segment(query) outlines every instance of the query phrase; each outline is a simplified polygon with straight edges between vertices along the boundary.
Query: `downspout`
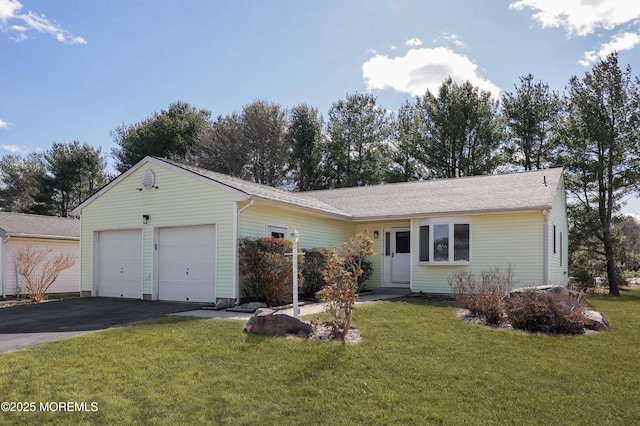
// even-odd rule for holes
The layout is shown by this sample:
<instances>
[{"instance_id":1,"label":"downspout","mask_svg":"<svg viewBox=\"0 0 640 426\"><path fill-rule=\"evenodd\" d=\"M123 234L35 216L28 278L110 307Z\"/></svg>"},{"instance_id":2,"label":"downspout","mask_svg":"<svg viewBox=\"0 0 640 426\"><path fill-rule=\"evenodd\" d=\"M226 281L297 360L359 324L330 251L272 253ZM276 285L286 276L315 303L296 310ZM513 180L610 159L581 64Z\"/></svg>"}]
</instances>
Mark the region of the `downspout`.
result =
<instances>
[{"instance_id":1,"label":"downspout","mask_svg":"<svg viewBox=\"0 0 640 426\"><path fill-rule=\"evenodd\" d=\"M543 253L544 259L543 265L544 269L544 285L548 285L549 283L550 272L549 269L550 264L549 253L549 212L546 208L542 211L544 218L544 249Z\"/></svg>"},{"instance_id":2,"label":"downspout","mask_svg":"<svg viewBox=\"0 0 640 426\"><path fill-rule=\"evenodd\" d=\"M234 241L235 248L234 251L234 282L235 280L234 290L236 301L236 305L239 305L241 301L240 290L239 260L239 240L241 227L240 226L240 216L243 211L250 207L254 204L254 199L250 198L250 203L238 210L237 211L235 218ZM236 201L234 204L236 210L237 208L238 202Z\"/></svg>"},{"instance_id":3,"label":"downspout","mask_svg":"<svg viewBox=\"0 0 640 426\"><path fill-rule=\"evenodd\" d=\"M3 300L6 296L5 283L5 277L6 273L5 269L6 265L6 245L11 237L9 235L5 235L2 239L2 243L0 246L0 272L1 276L0 276L2 295Z\"/></svg>"}]
</instances>

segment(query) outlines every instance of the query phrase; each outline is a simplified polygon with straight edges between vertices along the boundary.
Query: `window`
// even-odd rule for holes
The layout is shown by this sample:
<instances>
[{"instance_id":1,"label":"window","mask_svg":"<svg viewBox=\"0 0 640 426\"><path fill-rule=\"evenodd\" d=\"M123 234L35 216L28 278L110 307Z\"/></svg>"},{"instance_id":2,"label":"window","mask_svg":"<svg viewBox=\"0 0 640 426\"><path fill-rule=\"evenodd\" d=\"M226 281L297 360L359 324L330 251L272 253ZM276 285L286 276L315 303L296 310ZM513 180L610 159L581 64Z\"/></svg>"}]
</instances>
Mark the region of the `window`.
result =
<instances>
[{"instance_id":1,"label":"window","mask_svg":"<svg viewBox=\"0 0 640 426\"><path fill-rule=\"evenodd\" d=\"M267 237L277 238L282 239L287 237L287 228L283 227L267 225Z\"/></svg>"},{"instance_id":2,"label":"window","mask_svg":"<svg viewBox=\"0 0 640 426\"><path fill-rule=\"evenodd\" d=\"M470 261L470 224L454 224L454 261Z\"/></svg>"},{"instance_id":3,"label":"window","mask_svg":"<svg viewBox=\"0 0 640 426\"><path fill-rule=\"evenodd\" d=\"M385 232L385 256L391 256L391 239L390 237L391 233L389 232Z\"/></svg>"},{"instance_id":4,"label":"window","mask_svg":"<svg viewBox=\"0 0 640 426\"><path fill-rule=\"evenodd\" d=\"M429 253L430 253L429 247L430 243L429 239L430 237L430 231L429 233L430 225L420 226L419 231L419 261L424 262L428 262L430 259Z\"/></svg>"},{"instance_id":5,"label":"window","mask_svg":"<svg viewBox=\"0 0 640 426\"><path fill-rule=\"evenodd\" d=\"M557 252L556 245L556 225L553 225L553 253L555 254Z\"/></svg>"},{"instance_id":6,"label":"window","mask_svg":"<svg viewBox=\"0 0 640 426\"><path fill-rule=\"evenodd\" d=\"M564 265L563 264L563 234L561 230L559 234L560 250L560 266Z\"/></svg>"},{"instance_id":7,"label":"window","mask_svg":"<svg viewBox=\"0 0 640 426\"><path fill-rule=\"evenodd\" d=\"M430 223L419 226L419 262L442 263L470 262L471 258L470 247L470 223L455 223Z\"/></svg>"},{"instance_id":8,"label":"window","mask_svg":"<svg viewBox=\"0 0 640 426\"><path fill-rule=\"evenodd\" d=\"M433 260L437 262L449 261L449 224L438 224L433 226Z\"/></svg>"},{"instance_id":9,"label":"window","mask_svg":"<svg viewBox=\"0 0 640 426\"><path fill-rule=\"evenodd\" d=\"M396 253L410 253L410 231L404 231L400 232L396 232L395 235L396 239L395 250Z\"/></svg>"}]
</instances>

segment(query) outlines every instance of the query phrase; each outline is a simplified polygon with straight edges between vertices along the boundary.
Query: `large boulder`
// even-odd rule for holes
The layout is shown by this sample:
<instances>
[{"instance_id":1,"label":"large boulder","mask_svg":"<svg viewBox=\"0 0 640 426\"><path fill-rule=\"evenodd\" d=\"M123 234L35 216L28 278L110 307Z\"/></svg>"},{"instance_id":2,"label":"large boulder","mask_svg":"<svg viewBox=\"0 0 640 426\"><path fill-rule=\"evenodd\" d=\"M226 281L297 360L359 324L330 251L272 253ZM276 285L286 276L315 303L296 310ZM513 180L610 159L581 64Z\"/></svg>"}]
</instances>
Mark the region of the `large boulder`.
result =
<instances>
[{"instance_id":1,"label":"large boulder","mask_svg":"<svg viewBox=\"0 0 640 426\"><path fill-rule=\"evenodd\" d=\"M610 325L607 319L600 313L587 308L584 310L583 315L585 319L585 328L589 330L598 331L606 331L610 329Z\"/></svg>"},{"instance_id":2,"label":"large boulder","mask_svg":"<svg viewBox=\"0 0 640 426\"><path fill-rule=\"evenodd\" d=\"M243 331L246 333L267 336L278 336L295 335L301 337L306 338L311 334L312 330L310 325L293 317L283 313L269 309L258 309L248 321Z\"/></svg>"}]
</instances>

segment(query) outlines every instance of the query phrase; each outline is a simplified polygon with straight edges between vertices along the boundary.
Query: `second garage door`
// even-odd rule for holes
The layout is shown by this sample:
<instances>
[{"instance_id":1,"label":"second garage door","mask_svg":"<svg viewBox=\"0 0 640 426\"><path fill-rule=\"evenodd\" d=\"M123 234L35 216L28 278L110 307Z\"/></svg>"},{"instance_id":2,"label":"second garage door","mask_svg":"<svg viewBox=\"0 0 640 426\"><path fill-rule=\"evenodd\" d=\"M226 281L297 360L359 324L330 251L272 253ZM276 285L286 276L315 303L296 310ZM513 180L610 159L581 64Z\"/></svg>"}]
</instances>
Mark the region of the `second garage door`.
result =
<instances>
[{"instance_id":1,"label":"second garage door","mask_svg":"<svg viewBox=\"0 0 640 426\"><path fill-rule=\"evenodd\" d=\"M171 227L158 229L158 299L172 301L215 302L215 226L211 225L205 226Z\"/></svg>"}]
</instances>

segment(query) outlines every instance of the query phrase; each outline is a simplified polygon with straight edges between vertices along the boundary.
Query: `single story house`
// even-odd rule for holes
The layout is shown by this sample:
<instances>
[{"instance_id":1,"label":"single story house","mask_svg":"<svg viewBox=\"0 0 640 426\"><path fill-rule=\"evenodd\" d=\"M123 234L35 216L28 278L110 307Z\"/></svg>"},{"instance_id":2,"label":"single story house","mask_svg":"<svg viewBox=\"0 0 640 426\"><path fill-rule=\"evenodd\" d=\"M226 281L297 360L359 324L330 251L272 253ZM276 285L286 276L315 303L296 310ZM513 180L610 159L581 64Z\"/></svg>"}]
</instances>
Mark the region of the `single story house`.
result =
<instances>
[{"instance_id":1,"label":"single story house","mask_svg":"<svg viewBox=\"0 0 640 426\"><path fill-rule=\"evenodd\" d=\"M492 268L514 266L517 281L523 286L547 283L567 284L568 268L566 200L562 168L529 172L292 193L170 160L146 157L82 203L72 213L81 217L81 289L83 295L162 300L234 303L242 296L240 290L237 251L239 237L289 236L294 229L299 232L301 248L333 247L366 229L375 242L374 272L367 284L369 288L405 288L414 292L451 293L447 278L452 271L461 268L474 272Z\"/></svg>"},{"instance_id":2,"label":"single story house","mask_svg":"<svg viewBox=\"0 0 640 426\"><path fill-rule=\"evenodd\" d=\"M80 221L75 218L65 218L7 212L0 212L0 275L2 298L9 295L14 296L26 293L16 270L15 261L15 251L26 244L32 244L51 251L51 256L63 252L75 256L76 262L72 267L61 272L56 280L47 291L48 294L80 294Z\"/></svg>"}]
</instances>

